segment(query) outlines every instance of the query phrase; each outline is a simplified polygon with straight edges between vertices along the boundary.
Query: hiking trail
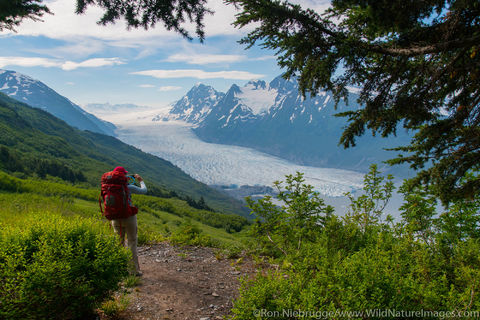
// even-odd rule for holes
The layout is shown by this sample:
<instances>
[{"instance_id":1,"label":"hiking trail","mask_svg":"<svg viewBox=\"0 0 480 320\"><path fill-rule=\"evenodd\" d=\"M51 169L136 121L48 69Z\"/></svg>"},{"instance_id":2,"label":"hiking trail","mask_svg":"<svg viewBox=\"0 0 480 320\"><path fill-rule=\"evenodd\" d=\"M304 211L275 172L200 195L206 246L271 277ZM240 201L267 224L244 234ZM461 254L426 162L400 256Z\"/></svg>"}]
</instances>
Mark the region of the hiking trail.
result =
<instances>
[{"instance_id":1,"label":"hiking trail","mask_svg":"<svg viewBox=\"0 0 480 320\"><path fill-rule=\"evenodd\" d=\"M217 259L215 249L200 247L176 247L167 243L160 243L155 245L140 247L138 251L140 265L143 275L140 282L131 292L129 296L130 302L127 309L120 314L120 320L220 320L230 313L234 300L237 296L240 283L239 279L244 276L251 276L257 273L253 261L244 259L238 264L236 259Z\"/></svg>"}]
</instances>

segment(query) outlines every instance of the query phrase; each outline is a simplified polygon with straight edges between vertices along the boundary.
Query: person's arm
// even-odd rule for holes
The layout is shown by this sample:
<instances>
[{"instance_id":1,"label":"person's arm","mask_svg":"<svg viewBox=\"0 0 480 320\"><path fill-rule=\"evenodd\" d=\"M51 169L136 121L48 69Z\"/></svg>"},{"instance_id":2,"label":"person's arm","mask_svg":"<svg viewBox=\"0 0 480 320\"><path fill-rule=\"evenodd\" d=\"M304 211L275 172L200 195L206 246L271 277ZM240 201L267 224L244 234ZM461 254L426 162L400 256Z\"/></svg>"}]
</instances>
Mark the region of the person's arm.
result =
<instances>
[{"instance_id":1,"label":"person's arm","mask_svg":"<svg viewBox=\"0 0 480 320\"><path fill-rule=\"evenodd\" d=\"M134 185L128 185L128 186L130 193L135 194L146 194L147 192L147 188L142 178L137 174L135 174L135 179L139 181L140 185L140 187L138 187Z\"/></svg>"}]
</instances>

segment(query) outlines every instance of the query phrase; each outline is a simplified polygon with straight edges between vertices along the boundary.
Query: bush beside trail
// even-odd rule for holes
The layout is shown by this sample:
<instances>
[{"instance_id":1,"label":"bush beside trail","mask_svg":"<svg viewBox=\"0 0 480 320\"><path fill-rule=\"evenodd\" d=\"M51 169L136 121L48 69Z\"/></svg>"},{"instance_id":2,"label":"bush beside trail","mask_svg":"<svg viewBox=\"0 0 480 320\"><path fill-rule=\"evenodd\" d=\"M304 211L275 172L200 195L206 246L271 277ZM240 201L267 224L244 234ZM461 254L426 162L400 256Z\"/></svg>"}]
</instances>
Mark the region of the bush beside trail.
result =
<instances>
[{"instance_id":1,"label":"bush beside trail","mask_svg":"<svg viewBox=\"0 0 480 320\"><path fill-rule=\"evenodd\" d=\"M304 185L302 175L287 176L286 185L276 184L279 190L278 199L283 205L277 206L269 197L257 201L249 200L249 205L258 218L252 228L257 252L272 261L279 267L259 273L255 279L245 279L234 307L232 319L293 319L289 311L304 312L300 319L318 319L319 314L339 315L335 312L360 312L352 318L361 318L372 310L446 312L478 318L480 307L480 297L478 293L480 274L480 239L478 229L480 222L480 199L478 195L471 200L454 203L443 213L436 213L437 204L429 195L428 190L409 189L407 184L400 190L405 196L401 220L397 221L384 214L384 208L393 191L392 176L385 180L373 166L371 172L365 176L365 193L356 198L348 194L351 201L350 209L345 217L338 217L334 215L331 207L327 206L311 186Z\"/></svg>"},{"instance_id":2,"label":"bush beside trail","mask_svg":"<svg viewBox=\"0 0 480 320\"><path fill-rule=\"evenodd\" d=\"M20 217L16 223L0 223L0 319L84 319L92 316L95 308L114 291L118 289L120 282L128 273L130 253L119 245L118 240L113 234L97 221L73 216L67 217L48 212L33 211Z\"/></svg>"}]
</instances>

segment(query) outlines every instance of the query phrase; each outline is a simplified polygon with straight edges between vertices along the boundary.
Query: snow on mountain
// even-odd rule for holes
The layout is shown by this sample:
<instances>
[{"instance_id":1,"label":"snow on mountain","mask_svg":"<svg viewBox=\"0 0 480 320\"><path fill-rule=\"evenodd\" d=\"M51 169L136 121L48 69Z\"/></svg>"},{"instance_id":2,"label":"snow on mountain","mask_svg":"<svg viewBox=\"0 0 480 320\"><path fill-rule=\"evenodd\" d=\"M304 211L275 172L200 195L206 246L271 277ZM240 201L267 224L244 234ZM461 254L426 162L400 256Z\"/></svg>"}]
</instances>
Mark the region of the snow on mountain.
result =
<instances>
[{"instance_id":1,"label":"snow on mountain","mask_svg":"<svg viewBox=\"0 0 480 320\"><path fill-rule=\"evenodd\" d=\"M258 120L275 117L284 108L291 110L295 106L288 118L292 122L299 117L295 113L307 113L311 123L314 116L307 104L313 104L316 111L321 111L331 101L331 96L324 91L319 93L316 97L309 97L305 100L298 90L298 83L294 80L285 80L278 76L269 85L265 81L257 80L250 81L242 87L233 84L226 94L215 91L212 87L201 84L194 87L183 97L174 104L168 115L158 115L154 121L183 120L197 126L208 126L207 122L217 122L219 127L224 127L249 120Z\"/></svg>"},{"instance_id":2,"label":"snow on mountain","mask_svg":"<svg viewBox=\"0 0 480 320\"><path fill-rule=\"evenodd\" d=\"M268 111L270 107L274 106L276 98L278 94L277 90L273 88L266 84L265 81L258 80L248 82L244 87L240 88L240 92L235 96L240 100L242 104L246 105L254 115L259 115Z\"/></svg>"},{"instance_id":3,"label":"snow on mountain","mask_svg":"<svg viewBox=\"0 0 480 320\"><path fill-rule=\"evenodd\" d=\"M155 121L182 120L194 124L200 124L211 111L215 105L225 94L217 91L212 87L199 83L192 88L185 96L173 104L171 110L166 114L159 114L152 119Z\"/></svg>"},{"instance_id":4,"label":"snow on mountain","mask_svg":"<svg viewBox=\"0 0 480 320\"><path fill-rule=\"evenodd\" d=\"M105 134L112 135L115 128L112 124L97 118L94 115L87 112L66 98L60 95L52 89L47 86L43 83L28 76L14 71L0 70L0 91L17 100L33 107L42 109L65 121L70 125L83 130L88 130Z\"/></svg>"}]
</instances>

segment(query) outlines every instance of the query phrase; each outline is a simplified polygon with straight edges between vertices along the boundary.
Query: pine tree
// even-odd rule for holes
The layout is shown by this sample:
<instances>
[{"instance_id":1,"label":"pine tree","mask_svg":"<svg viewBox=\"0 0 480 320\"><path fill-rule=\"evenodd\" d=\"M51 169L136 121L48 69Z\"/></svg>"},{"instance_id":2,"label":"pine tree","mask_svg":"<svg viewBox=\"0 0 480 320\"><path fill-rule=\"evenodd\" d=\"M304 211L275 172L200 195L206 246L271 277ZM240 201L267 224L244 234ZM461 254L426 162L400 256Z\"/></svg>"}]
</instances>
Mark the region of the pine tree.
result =
<instances>
[{"instance_id":1,"label":"pine tree","mask_svg":"<svg viewBox=\"0 0 480 320\"><path fill-rule=\"evenodd\" d=\"M401 154L390 163L408 163L418 172L413 185L431 184L434 192L446 203L458 198L468 198L480 191L479 169L480 153L480 2L476 0L374 0L334 0L330 9L322 14L279 0L229 0L228 2L241 8L234 25L241 28L254 23L257 27L240 41L250 47L256 44L276 51L278 64L286 70L285 77L298 76L300 90L314 94L322 88L333 91L336 101L348 98L348 86L361 87L361 92L358 101L363 107L359 110L341 113L349 122L340 139L340 144L347 148L355 145L355 139L369 130L384 137L395 134L400 125L416 133L411 144L397 149ZM460 182L469 173L471 178Z\"/></svg>"},{"instance_id":2,"label":"pine tree","mask_svg":"<svg viewBox=\"0 0 480 320\"><path fill-rule=\"evenodd\" d=\"M15 30L15 27L19 25L24 18L36 20L40 20L44 13L50 13L50 12L47 6L41 4L43 0L2 0L0 3L0 31L3 31L4 29L11 30Z\"/></svg>"}]
</instances>

